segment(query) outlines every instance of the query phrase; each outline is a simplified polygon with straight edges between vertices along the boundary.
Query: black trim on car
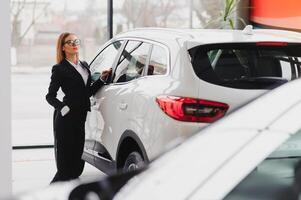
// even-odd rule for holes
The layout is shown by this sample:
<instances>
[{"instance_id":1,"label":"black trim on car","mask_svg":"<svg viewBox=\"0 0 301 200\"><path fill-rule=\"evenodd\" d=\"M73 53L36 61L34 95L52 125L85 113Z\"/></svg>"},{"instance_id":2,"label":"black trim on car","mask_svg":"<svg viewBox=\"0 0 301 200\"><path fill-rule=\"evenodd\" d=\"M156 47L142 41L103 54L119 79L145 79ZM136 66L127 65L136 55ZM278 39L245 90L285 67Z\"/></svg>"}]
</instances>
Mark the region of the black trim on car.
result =
<instances>
[{"instance_id":1,"label":"black trim on car","mask_svg":"<svg viewBox=\"0 0 301 200\"><path fill-rule=\"evenodd\" d=\"M86 151L84 151L82 155L82 160L83 160L94 166L95 166L94 161L94 155L93 155Z\"/></svg>"},{"instance_id":2,"label":"black trim on car","mask_svg":"<svg viewBox=\"0 0 301 200\"><path fill-rule=\"evenodd\" d=\"M142 142L135 132L134 132L130 130L126 130L122 135L119 141L117 149L116 158L118 158L119 150L120 152L120 147L124 140L128 138L130 138L134 140L137 144L138 145L140 150L141 150L142 155L145 161L148 163L149 161L146 151Z\"/></svg>"},{"instance_id":3,"label":"black trim on car","mask_svg":"<svg viewBox=\"0 0 301 200\"><path fill-rule=\"evenodd\" d=\"M85 148L88 149L92 150L95 153L97 153L97 156L87 151L83 151L82 159L89 163L108 175L116 173L118 169L117 168L117 163L112 157L105 147L100 143L96 141L94 141L86 140L85 144ZM145 149L141 141L137 135L132 131L130 130L126 130L121 137L118 144L117 150L116 161L118 158L121 145L126 139L130 139L132 140L138 145L139 151L142 155L146 163L150 163ZM93 142L95 148L91 149L90 149Z\"/></svg>"},{"instance_id":4,"label":"black trim on car","mask_svg":"<svg viewBox=\"0 0 301 200\"><path fill-rule=\"evenodd\" d=\"M116 171L116 163L112 158L106 148L100 143L96 141L88 140L86 140L85 143L85 149L88 149L93 151L93 152L98 155L96 156L91 153L87 151L84 151L82 157L82 159L94 166L103 172L109 175L110 174L114 174Z\"/></svg>"},{"instance_id":5,"label":"black trim on car","mask_svg":"<svg viewBox=\"0 0 301 200\"><path fill-rule=\"evenodd\" d=\"M82 157L82 159L89 163L108 175L115 174L116 172L116 163L115 161L111 161L101 157L97 157L88 152L84 151Z\"/></svg>"},{"instance_id":6,"label":"black trim on car","mask_svg":"<svg viewBox=\"0 0 301 200\"><path fill-rule=\"evenodd\" d=\"M96 151L98 155L108 160L113 161L113 159L105 147L99 142L95 141L95 144L94 151Z\"/></svg>"},{"instance_id":7,"label":"black trim on car","mask_svg":"<svg viewBox=\"0 0 301 200\"><path fill-rule=\"evenodd\" d=\"M116 173L116 163L115 161L111 161L106 159L102 157L98 157L94 156L94 166L100 170L108 175L111 175Z\"/></svg>"}]
</instances>

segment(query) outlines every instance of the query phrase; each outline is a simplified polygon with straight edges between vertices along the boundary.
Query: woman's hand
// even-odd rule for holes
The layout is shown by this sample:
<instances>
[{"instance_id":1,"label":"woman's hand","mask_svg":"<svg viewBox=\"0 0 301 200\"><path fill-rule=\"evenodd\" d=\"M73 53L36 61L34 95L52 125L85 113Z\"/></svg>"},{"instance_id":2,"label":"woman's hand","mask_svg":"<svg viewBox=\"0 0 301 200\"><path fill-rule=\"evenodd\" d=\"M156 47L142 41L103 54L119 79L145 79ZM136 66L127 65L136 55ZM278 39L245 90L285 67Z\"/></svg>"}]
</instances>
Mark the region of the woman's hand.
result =
<instances>
[{"instance_id":1,"label":"woman's hand","mask_svg":"<svg viewBox=\"0 0 301 200\"><path fill-rule=\"evenodd\" d=\"M67 105L63 107L60 112L61 112L61 115L64 116L70 111L70 109Z\"/></svg>"},{"instance_id":2,"label":"woman's hand","mask_svg":"<svg viewBox=\"0 0 301 200\"><path fill-rule=\"evenodd\" d=\"M110 68L110 69L102 71L100 79L104 81L106 81L108 77L112 74L112 68Z\"/></svg>"}]
</instances>

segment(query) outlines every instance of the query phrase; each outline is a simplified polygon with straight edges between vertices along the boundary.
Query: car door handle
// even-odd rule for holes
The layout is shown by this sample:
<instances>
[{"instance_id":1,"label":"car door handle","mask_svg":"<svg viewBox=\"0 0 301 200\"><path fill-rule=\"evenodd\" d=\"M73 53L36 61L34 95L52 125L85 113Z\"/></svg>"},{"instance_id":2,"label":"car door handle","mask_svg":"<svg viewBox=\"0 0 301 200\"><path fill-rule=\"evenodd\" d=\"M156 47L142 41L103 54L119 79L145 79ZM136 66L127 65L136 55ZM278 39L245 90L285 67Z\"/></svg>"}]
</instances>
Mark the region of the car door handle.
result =
<instances>
[{"instance_id":1,"label":"car door handle","mask_svg":"<svg viewBox=\"0 0 301 200\"><path fill-rule=\"evenodd\" d=\"M121 103L120 102L119 107L121 110L126 110L128 105L125 103Z\"/></svg>"}]
</instances>

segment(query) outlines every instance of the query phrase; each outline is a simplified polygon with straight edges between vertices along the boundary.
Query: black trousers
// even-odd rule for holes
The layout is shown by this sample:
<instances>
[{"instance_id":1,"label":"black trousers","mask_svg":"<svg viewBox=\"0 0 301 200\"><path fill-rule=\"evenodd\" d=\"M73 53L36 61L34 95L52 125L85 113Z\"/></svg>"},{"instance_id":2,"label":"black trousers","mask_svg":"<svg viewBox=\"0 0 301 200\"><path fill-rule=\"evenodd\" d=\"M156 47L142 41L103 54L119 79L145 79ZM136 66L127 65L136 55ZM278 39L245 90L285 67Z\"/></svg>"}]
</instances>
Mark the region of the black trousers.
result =
<instances>
[{"instance_id":1,"label":"black trousers","mask_svg":"<svg viewBox=\"0 0 301 200\"><path fill-rule=\"evenodd\" d=\"M81 158L83 151L85 139L85 123L87 111L71 110L63 117L60 112L54 112L54 122L55 152L57 171L51 183L59 181L64 181L71 180L77 178L81 175L84 168L85 163Z\"/></svg>"}]
</instances>

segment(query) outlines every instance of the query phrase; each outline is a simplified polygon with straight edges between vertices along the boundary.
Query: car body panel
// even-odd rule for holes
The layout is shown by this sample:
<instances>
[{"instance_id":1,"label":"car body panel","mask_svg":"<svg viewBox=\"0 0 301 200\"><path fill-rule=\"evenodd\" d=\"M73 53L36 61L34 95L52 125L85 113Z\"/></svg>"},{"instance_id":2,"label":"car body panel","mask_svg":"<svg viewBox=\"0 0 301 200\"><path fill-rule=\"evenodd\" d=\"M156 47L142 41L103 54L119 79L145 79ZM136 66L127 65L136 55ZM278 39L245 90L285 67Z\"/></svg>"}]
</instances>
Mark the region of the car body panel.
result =
<instances>
[{"instance_id":1,"label":"car body panel","mask_svg":"<svg viewBox=\"0 0 301 200\"><path fill-rule=\"evenodd\" d=\"M153 162L147 170L130 181L117 195L114 199L158 199L222 199L242 180L265 158L289 137L301 129L301 125L296 118L301 112L301 95L297 93L301 88L301 80L296 80L282 86L255 100L239 110L203 130L178 147ZM282 103L278 112L268 112ZM290 101L283 103L283 97L290 97ZM263 121L256 125L254 121ZM265 104L265 109L260 108ZM249 126L250 120L253 126Z\"/></svg>"},{"instance_id":2,"label":"car body panel","mask_svg":"<svg viewBox=\"0 0 301 200\"><path fill-rule=\"evenodd\" d=\"M135 82L129 82L126 84L117 84L108 86L96 94L94 98L99 101L99 105L98 109L99 113L103 116L104 128L104 132L95 139L105 145L111 156L115 155L117 149L115 148L117 145L122 133L131 127L126 126L129 124L129 116L131 116L133 108L132 109L133 104L129 103L132 101L133 96L131 95L133 90L135 89Z\"/></svg>"},{"instance_id":3,"label":"car body panel","mask_svg":"<svg viewBox=\"0 0 301 200\"><path fill-rule=\"evenodd\" d=\"M262 100L255 104L252 104L248 107L253 107L246 109L244 107L240 109L241 116L237 115L230 115L228 122L223 125L223 129L233 129L237 128L256 129L263 130L268 124L272 124L275 120L279 116L284 113L294 105L299 102L300 94L296 92L300 81L298 80L294 80L289 83L282 86L280 91L274 90L270 91L269 97L265 95L261 97ZM274 95L275 101L271 100L268 106L265 101L269 101L271 95ZM290 128L290 126L286 126L284 122L281 126L285 127L285 129ZM256 109L259 113L253 113ZM216 126L215 129L218 129L218 126ZM284 129L279 127L279 130ZM298 125L297 121L296 123L297 127ZM280 125L275 125L276 126L280 126Z\"/></svg>"}]
</instances>

